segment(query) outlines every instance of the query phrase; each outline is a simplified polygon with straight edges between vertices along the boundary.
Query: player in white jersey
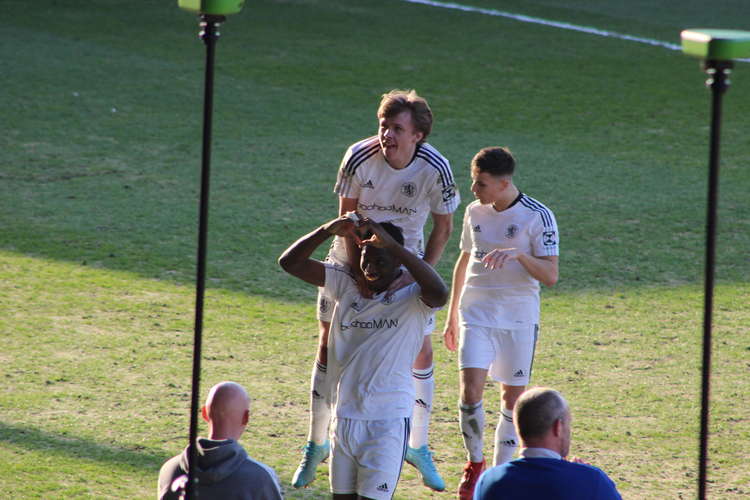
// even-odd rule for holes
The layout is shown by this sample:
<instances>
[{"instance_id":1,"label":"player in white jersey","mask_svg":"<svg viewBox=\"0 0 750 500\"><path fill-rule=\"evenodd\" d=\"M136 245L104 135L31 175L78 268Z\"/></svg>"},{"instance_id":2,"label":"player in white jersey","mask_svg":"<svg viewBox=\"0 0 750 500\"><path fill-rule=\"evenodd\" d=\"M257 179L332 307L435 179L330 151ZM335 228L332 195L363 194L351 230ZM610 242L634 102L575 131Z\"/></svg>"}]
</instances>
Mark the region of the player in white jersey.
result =
<instances>
[{"instance_id":1,"label":"player in white jersey","mask_svg":"<svg viewBox=\"0 0 750 500\"><path fill-rule=\"evenodd\" d=\"M359 230L370 231L361 242L354 221L345 214L304 236L289 247L279 259L281 266L292 275L324 289L333 300L333 312L328 345L328 376L331 381L326 399L333 405L330 481L334 499L370 498L375 500L392 498L406 453L414 396L414 386L411 375L412 367L422 345L425 320L449 298L446 285L430 265L403 247L403 237L398 227L387 222L382 225L365 218L359 224ZM363 246L358 268L365 279L363 291L349 268L313 260L310 255L333 234L350 237ZM416 281L389 294L388 287L404 272L402 264Z\"/></svg>"},{"instance_id":2,"label":"player in white jersey","mask_svg":"<svg viewBox=\"0 0 750 500\"><path fill-rule=\"evenodd\" d=\"M425 141L432 128L432 114L427 102L413 91L395 90L383 95L377 114L379 126L378 135L360 141L349 147L342 160L334 190L339 196L340 214L354 210L377 222L390 221L402 228L407 250L421 256L433 267L438 263L452 230L452 215L460 202L448 160ZM327 343L332 311L332 300L321 290L318 300L318 315L320 334L318 353L311 379L311 409L309 435L303 458L291 481L296 488L308 485L315 477L315 468L328 452L327 438L330 409L322 395L327 392ZM444 490L445 484L434 465L428 446L428 428L434 390L431 334L434 327L434 315L427 320L422 348L413 368L416 397L407 461L418 468L426 486L436 490ZM348 238L336 237L327 260L333 263L351 267L359 283L363 281L356 264L359 260L358 248ZM390 286L392 291L412 282L407 272ZM425 246L423 229L428 216L432 218L433 228Z\"/></svg>"},{"instance_id":3,"label":"player in white jersey","mask_svg":"<svg viewBox=\"0 0 750 500\"><path fill-rule=\"evenodd\" d=\"M511 460L518 442L512 418L514 404L529 382L539 326L539 282L552 287L558 280L558 233L554 215L546 206L519 191L513 182L515 159L507 148L483 148L473 157L471 167L472 191L477 199L466 207L461 240L461 252L454 268L451 298L444 334L446 348L459 351L460 385L460 425L469 457L458 489L459 499L471 499L476 481L484 468L483 445L484 412L482 404L483 390L488 371L495 381L502 382L502 408L495 435L494 465Z\"/></svg>"}]
</instances>

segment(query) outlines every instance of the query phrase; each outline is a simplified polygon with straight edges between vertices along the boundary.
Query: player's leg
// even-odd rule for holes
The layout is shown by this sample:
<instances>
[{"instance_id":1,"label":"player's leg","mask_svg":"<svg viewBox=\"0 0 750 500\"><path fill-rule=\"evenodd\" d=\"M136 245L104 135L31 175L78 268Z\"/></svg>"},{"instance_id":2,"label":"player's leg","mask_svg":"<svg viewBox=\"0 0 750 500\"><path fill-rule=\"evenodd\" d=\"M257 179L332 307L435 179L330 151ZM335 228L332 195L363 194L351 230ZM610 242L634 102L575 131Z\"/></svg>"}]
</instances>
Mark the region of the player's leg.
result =
<instances>
[{"instance_id":1,"label":"player's leg","mask_svg":"<svg viewBox=\"0 0 750 500\"><path fill-rule=\"evenodd\" d=\"M412 417L412 425L406 458L406 462L417 468L422 478L423 482L427 487L437 491L445 490L445 484L434 463L428 444L429 425L433 403L435 385L434 376L433 352L431 338L434 322L434 315L425 331L422 347L413 366L412 371L415 388L415 404Z\"/></svg>"},{"instance_id":2,"label":"player's leg","mask_svg":"<svg viewBox=\"0 0 750 500\"><path fill-rule=\"evenodd\" d=\"M332 301L319 292L318 302L319 334L318 350L311 377L310 404L310 415L308 435L308 439L303 452L303 457L293 477L292 482L293 487L298 488L307 486L314 480L316 469L319 463L328 457L330 448L328 440L328 432L331 413L327 398L329 387L327 383L327 348L332 310Z\"/></svg>"},{"instance_id":3,"label":"player's leg","mask_svg":"<svg viewBox=\"0 0 750 500\"><path fill-rule=\"evenodd\" d=\"M331 424L331 458L329 464L329 476L330 490L334 499L353 500L357 499L357 460L355 455L356 441L357 421L334 418Z\"/></svg>"},{"instance_id":4,"label":"player's leg","mask_svg":"<svg viewBox=\"0 0 750 500\"><path fill-rule=\"evenodd\" d=\"M511 330L498 330L496 338L498 342L498 361L494 363L490 373L493 379L502 383L501 388L501 410L495 433L495 445L493 459L493 465L498 465L512 460L518 448L519 441L513 420L513 411L516 401L524 391L530 380L536 343L538 335L538 325L529 325L528 327Z\"/></svg>"},{"instance_id":5,"label":"player's leg","mask_svg":"<svg viewBox=\"0 0 750 500\"><path fill-rule=\"evenodd\" d=\"M486 466L483 454L483 438L485 415L482 401L484 386L490 364L494 356L494 346L490 339L488 329L472 325L461 325L459 335L459 369L460 389L459 416L460 426L468 458L459 484L458 493L460 499L471 499L477 479Z\"/></svg>"},{"instance_id":6,"label":"player's leg","mask_svg":"<svg viewBox=\"0 0 750 500\"><path fill-rule=\"evenodd\" d=\"M358 433L358 441L355 453L358 466L357 475L357 493L360 498L379 500L388 500L392 499L399 480L408 444L410 422L410 418L397 418L393 419L357 421L357 425L362 428Z\"/></svg>"},{"instance_id":7,"label":"player's leg","mask_svg":"<svg viewBox=\"0 0 750 500\"><path fill-rule=\"evenodd\" d=\"M498 423L495 432L495 445L493 459L493 466L501 464L511 460L518 449L519 441L513 420L513 409L518 398L525 390L527 386L513 386L505 384L501 384L502 396L502 405Z\"/></svg>"}]
</instances>

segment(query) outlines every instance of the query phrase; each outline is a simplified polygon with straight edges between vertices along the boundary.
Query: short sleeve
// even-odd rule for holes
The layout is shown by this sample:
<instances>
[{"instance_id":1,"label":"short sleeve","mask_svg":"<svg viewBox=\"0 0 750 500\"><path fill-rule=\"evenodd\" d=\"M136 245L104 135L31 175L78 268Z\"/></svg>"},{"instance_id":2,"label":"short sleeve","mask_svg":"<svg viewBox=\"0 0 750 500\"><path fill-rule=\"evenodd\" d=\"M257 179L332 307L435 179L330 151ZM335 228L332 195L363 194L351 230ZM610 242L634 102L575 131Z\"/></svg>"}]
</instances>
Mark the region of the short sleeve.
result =
<instances>
[{"instance_id":1,"label":"short sleeve","mask_svg":"<svg viewBox=\"0 0 750 500\"><path fill-rule=\"evenodd\" d=\"M346 294L349 288L354 288L356 292L356 287L353 276L344 267L332 264L325 264L325 283L323 289L324 295L330 297L335 301L337 301Z\"/></svg>"},{"instance_id":2,"label":"short sleeve","mask_svg":"<svg viewBox=\"0 0 750 500\"><path fill-rule=\"evenodd\" d=\"M460 250L466 253L471 253L472 247L473 246L470 219L470 205L465 208L463 221L462 226L462 231L460 243Z\"/></svg>"},{"instance_id":3,"label":"short sleeve","mask_svg":"<svg viewBox=\"0 0 750 500\"><path fill-rule=\"evenodd\" d=\"M554 214L547 209L539 212L539 217L536 218L531 228L530 240L532 244L533 253L535 257L551 256L555 256L559 255L559 237L556 220Z\"/></svg>"},{"instance_id":4,"label":"short sleeve","mask_svg":"<svg viewBox=\"0 0 750 500\"><path fill-rule=\"evenodd\" d=\"M345 154L342 160L338 171L336 183L334 187L334 192L343 198L359 198L361 189L356 170L351 168L354 153L354 149L350 147Z\"/></svg>"}]
</instances>

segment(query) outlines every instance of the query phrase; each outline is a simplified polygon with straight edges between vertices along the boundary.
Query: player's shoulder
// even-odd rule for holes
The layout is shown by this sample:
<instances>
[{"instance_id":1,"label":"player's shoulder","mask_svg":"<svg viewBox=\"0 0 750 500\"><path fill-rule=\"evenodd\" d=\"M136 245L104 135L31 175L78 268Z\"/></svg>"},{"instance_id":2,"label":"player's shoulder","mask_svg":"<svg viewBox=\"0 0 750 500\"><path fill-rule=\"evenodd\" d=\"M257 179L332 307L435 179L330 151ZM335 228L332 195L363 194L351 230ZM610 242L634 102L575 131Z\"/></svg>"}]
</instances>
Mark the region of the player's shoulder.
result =
<instances>
[{"instance_id":1,"label":"player's shoulder","mask_svg":"<svg viewBox=\"0 0 750 500\"><path fill-rule=\"evenodd\" d=\"M356 142L349 146L345 155L345 159L343 167L348 174L354 173L358 167L365 163L368 159L372 158L380 153L380 144L377 136L372 136Z\"/></svg>"},{"instance_id":2,"label":"player's shoulder","mask_svg":"<svg viewBox=\"0 0 750 500\"><path fill-rule=\"evenodd\" d=\"M555 218L553 212L544 204L534 198L522 193L518 202L519 206L531 213L539 216L545 226L550 226L555 225Z\"/></svg>"},{"instance_id":3,"label":"player's shoulder","mask_svg":"<svg viewBox=\"0 0 750 500\"><path fill-rule=\"evenodd\" d=\"M434 173L442 177L446 177L452 180L452 172L448 159L439 152L435 147L426 142L418 145L415 154L416 158L422 161L425 165L430 167Z\"/></svg>"}]
</instances>

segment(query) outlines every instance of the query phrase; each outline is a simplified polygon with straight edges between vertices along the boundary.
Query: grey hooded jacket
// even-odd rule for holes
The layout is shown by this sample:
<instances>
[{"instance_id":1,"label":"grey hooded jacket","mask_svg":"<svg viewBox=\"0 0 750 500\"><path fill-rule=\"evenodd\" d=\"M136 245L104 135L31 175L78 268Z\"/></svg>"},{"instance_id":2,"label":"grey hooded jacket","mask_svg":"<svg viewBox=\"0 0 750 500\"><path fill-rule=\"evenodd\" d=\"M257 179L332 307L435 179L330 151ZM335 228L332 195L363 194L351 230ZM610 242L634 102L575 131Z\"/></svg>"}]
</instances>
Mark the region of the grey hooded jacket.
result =
<instances>
[{"instance_id":1,"label":"grey hooded jacket","mask_svg":"<svg viewBox=\"0 0 750 500\"><path fill-rule=\"evenodd\" d=\"M234 440L211 440L200 437L197 441L198 453L196 476L198 480L198 491L200 500L281 500L283 496L279 480L272 468L250 458L242 446ZM181 493L179 486L186 483L188 467L188 449L186 448L183 452L167 461L160 470L158 486L158 500L179 500Z\"/></svg>"}]
</instances>

